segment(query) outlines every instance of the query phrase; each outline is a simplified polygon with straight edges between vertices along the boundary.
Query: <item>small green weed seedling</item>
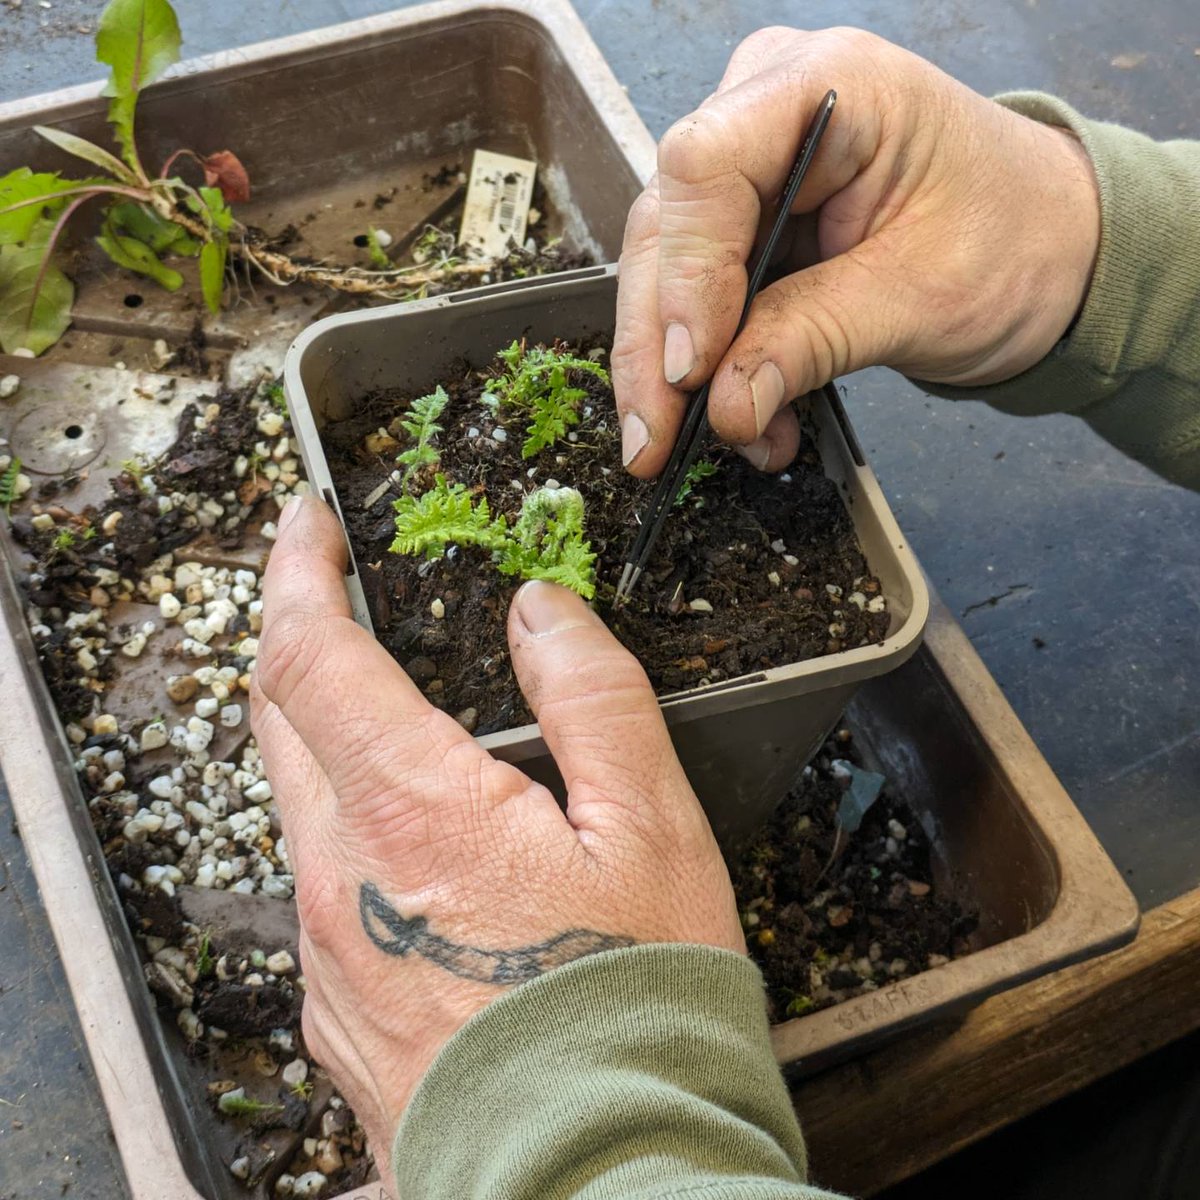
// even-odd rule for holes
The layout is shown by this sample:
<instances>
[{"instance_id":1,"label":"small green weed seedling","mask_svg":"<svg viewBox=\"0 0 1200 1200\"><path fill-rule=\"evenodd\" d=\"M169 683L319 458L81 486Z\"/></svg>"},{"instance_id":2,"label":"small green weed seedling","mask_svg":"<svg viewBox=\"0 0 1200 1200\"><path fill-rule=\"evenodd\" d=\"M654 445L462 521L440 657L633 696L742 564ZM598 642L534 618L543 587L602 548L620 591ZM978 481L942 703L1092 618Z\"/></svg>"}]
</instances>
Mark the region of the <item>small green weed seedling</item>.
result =
<instances>
[{"instance_id":1,"label":"small green weed seedling","mask_svg":"<svg viewBox=\"0 0 1200 1200\"><path fill-rule=\"evenodd\" d=\"M14 456L8 465L0 475L0 505L7 515L11 515L11 507L17 498L17 481L21 471L21 460Z\"/></svg>"},{"instance_id":2,"label":"small green weed seedling","mask_svg":"<svg viewBox=\"0 0 1200 1200\"><path fill-rule=\"evenodd\" d=\"M218 1110L223 1114L236 1117L257 1116L271 1112L282 1112L284 1107L282 1104L257 1101L245 1096L244 1089L238 1088L220 1095L217 1104Z\"/></svg>"},{"instance_id":3,"label":"small green weed seedling","mask_svg":"<svg viewBox=\"0 0 1200 1200\"><path fill-rule=\"evenodd\" d=\"M674 503L674 507L682 507L690 498L694 506L698 508L703 506L705 500L699 496L693 496L694 489L704 480L711 477L717 473L718 468L716 464L705 460L701 460L694 463L688 470Z\"/></svg>"}]
</instances>

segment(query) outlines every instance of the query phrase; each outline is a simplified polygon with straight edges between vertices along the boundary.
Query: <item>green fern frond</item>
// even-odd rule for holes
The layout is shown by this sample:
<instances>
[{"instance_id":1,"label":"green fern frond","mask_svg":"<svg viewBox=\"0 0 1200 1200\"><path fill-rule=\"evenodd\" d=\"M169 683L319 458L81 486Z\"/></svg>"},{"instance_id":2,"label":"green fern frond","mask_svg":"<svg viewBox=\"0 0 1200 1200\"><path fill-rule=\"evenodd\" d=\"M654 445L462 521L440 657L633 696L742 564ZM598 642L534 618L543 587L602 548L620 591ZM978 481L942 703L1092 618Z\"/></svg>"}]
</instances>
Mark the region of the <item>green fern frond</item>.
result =
<instances>
[{"instance_id":1,"label":"green fern frond","mask_svg":"<svg viewBox=\"0 0 1200 1200\"><path fill-rule=\"evenodd\" d=\"M440 460L440 455L430 443L444 428L436 423L450 399L442 387L438 386L433 393L413 400L406 416L400 419L399 424L414 440L414 444L397 456L397 463L406 467L403 483L407 484L410 479L421 467L436 465Z\"/></svg>"},{"instance_id":2,"label":"green fern frond","mask_svg":"<svg viewBox=\"0 0 1200 1200\"><path fill-rule=\"evenodd\" d=\"M503 573L529 579L542 579L561 584L589 599L594 596L594 565L596 557L584 537L584 502L579 492L570 488L540 488L526 498L507 545L502 550L496 567Z\"/></svg>"},{"instance_id":3,"label":"green fern frond","mask_svg":"<svg viewBox=\"0 0 1200 1200\"><path fill-rule=\"evenodd\" d=\"M571 488L539 489L527 496L518 519L510 529L503 515L493 518L485 497L475 501L461 484L448 485L443 475L437 475L435 486L418 498L407 495L395 502L397 535L391 547L392 552L435 559L444 555L449 544L477 546L491 551L500 574L556 582L589 599L595 595L594 563L596 558L584 536L584 503L579 493Z\"/></svg>"},{"instance_id":4,"label":"green fern frond","mask_svg":"<svg viewBox=\"0 0 1200 1200\"><path fill-rule=\"evenodd\" d=\"M587 599L593 599L595 592L595 576L594 567L596 555L590 551L589 543L580 541L566 541L558 551L558 562L548 563L538 559L523 574L523 578L545 580L566 587Z\"/></svg>"},{"instance_id":5,"label":"green fern frond","mask_svg":"<svg viewBox=\"0 0 1200 1200\"><path fill-rule=\"evenodd\" d=\"M492 518L486 498L481 497L477 504L462 484L448 485L443 475L438 474L433 488L416 498L406 495L396 501L396 537L391 546L392 552L407 555L423 554L430 559L441 557L449 544L476 545L495 550L502 547L506 533L504 517Z\"/></svg>"},{"instance_id":6,"label":"green fern frond","mask_svg":"<svg viewBox=\"0 0 1200 1200\"><path fill-rule=\"evenodd\" d=\"M595 361L541 346L527 348L515 340L507 349L499 352L497 356L507 369L491 384L489 391L501 404L529 414L531 418L522 452L523 458L529 458L566 436L568 428L579 421L579 403L587 395L583 388L569 386L569 371L589 374L607 384L609 380L608 372Z\"/></svg>"}]
</instances>

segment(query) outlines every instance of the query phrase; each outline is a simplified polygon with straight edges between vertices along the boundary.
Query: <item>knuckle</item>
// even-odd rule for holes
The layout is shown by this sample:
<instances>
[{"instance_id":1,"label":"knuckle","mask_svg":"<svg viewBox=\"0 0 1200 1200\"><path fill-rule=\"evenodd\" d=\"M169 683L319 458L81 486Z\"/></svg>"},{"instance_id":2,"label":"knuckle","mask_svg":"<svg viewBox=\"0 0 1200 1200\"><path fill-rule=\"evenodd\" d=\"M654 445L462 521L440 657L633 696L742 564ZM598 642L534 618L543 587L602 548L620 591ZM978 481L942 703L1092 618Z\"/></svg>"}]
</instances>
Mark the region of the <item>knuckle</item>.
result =
<instances>
[{"instance_id":1,"label":"knuckle","mask_svg":"<svg viewBox=\"0 0 1200 1200\"><path fill-rule=\"evenodd\" d=\"M647 243L652 243L658 230L660 213L660 202L657 188L648 187L636 199L630 209L626 223L622 253L623 258L643 247Z\"/></svg>"},{"instance_id":2,"label":"knuckle","mask_svg":"<svg viewBox=\"0 0 1200 1200\"><path fill-rule=\"evenodd\" d=\"M256 676L259 686L266 698L281 706L297 687L309 676L321 658L330 626L330 621L317 619L306 611L281 614L267 627L256 663Z\"/></svg>"},{"instance_id":3,"label":"knuckle","mask_svg":"<svg viewBox=\"0 0 1200 1200\"><path fill-rule=\"evenodd\" d=\"M894 49L893 45L873 32L854 26L837 26L826 30L819 36L846 51L855 59L862 57L873 57L884 54Z\"/></svg>"},{"instance_id":4,"label":"knuckle","mask_svg":"<svg viewBox=\"0 0 1200 1200\"><path fill-rule=\"evenodd\" d=\"M796 37L798 31L787 26L771 25L756 30L743 39L734 52L732 60L746 60L760 63L773 56L782 43L787 43Z\"/></svg>"},{"instance_id":5,"label":"knuckle","mask_svg":"<svg viewBox=\"0 0 1200 1200\"><path fill-rule=\"evenodd\" d=\"M713 105L696 111L678 121L669 128L659 144L658 161L660 176L665 180L686 186L704 185L732 171L737 147L731 143L728 127Z\"/></svg>"}]
</instances>

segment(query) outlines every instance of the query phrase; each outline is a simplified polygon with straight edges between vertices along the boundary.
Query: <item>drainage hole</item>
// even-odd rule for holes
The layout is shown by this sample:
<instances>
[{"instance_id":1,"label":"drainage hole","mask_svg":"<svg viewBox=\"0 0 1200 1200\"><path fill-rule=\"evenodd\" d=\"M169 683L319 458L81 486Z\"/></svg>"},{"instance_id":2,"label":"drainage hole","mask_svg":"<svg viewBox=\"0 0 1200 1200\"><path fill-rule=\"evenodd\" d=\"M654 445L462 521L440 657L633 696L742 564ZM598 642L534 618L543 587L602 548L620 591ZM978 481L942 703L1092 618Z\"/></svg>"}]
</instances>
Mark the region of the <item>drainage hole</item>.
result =
<instances>
[{"instance_id":1,"label":"drainage hole","mask_svg":"<svg viewBox=\"0 0 1200 1200\"><path fill-rule=\"evenodd\" d=\"M75 424L69 426L64 430L65 436L72 439L76 439L82 436L83 432L82 426Z\"/></svg>"},{"instance_id":2,"label":"drainage hole","mask_svg":"<svg viewBox=\"0 0 1200 1200\"><path fill-rule=\"evenodd\" d=\"M354 237L353 241L356 246L362 248L368 247L369 243L369 237L365 234L361 234Z\"/></svg>"},{"instance_id":3,"label":"drainage hole","mask_svg":"<svg viewBox=\"0 0 1200 1200\"><path fill-rule=\"evenodd\" d=\"M136 293L132 293L125 296L124 301L124 305L132 309L140 307L144 301L142 295Z\"/></svg>"}]
</instances>

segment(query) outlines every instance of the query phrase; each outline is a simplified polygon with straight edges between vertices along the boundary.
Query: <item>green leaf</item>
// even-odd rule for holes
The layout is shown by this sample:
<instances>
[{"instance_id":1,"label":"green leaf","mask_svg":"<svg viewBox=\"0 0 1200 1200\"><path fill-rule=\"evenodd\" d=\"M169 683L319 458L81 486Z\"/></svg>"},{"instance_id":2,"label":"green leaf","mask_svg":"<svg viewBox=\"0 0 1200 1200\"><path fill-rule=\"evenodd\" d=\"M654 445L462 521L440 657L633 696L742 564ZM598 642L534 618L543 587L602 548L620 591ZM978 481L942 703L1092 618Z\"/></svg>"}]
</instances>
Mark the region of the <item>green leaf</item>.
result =
<instances>
[{"instance_id":1,"label":"green leaf","mask_svg":"<svg viewBox=\"0 0 1200 1200\"><path fill-rule=\"evenodd\" d=\"M111 0L101 16L95 40L97 60L111 67L111 74L102 94L110 98L109 119L126 161L135 172L142 172L134 137L134 119L137 100L141 90L178 60L181 37L176 15L168 0Z\"/></svg>"},{"instance_id":2,"label":"green leaf","mask_svg":"<svg viewBox=\"0 0 1200 1200\"><path fill-rule=\"evenodd\" d=\"M148 246L157 255L165 252L188 253L182 246L186 245L196 247L190 253L195 254L200 246L180 225L161 216L148 206L131 201L113 205L108 211L108 218L115 227Z\"/></svg>"},{"instance_id":3,"label":"green leaf","mask_svg":"<svg viewBox=\"0 0 1200 1200\"><path fill-rule=\"evenodd\" d=\"M202 291L206 304L212 313L220 312L223 296L227 245L223 240L215 241L204 243L200 251L200 272Z\"/></svg>"},{"instance_id":4,"label":"green leaf","mask_svg":"<svg viewBox=\"0 0 1200 1200\"><path fill-rule=\"evenodd\" d=\"M56 342L70 325L74 290L72 283L50 259L53 249L49 242L54 222L44 218L33 226L22 245L11 244L0 247L0 347L8 354L23 346L39 354Z\"/></svg>"},{"instance_id":5,"label":"green leaf","mask_svg":"<svg viewBox=\"0 0 1200 1200\"><path fill-rule=\"evenodd\" d=\"M222 232L228 232L231 228L234 220L232 212L219 188L203 186L198 189L215 227Z\"/></svg>"},{"instance_id":6,"label":"green leaf","mask_svg":"<svg viewBox=\"0 0 1200 1200\"><path fill-rule=\"evenodd\" d=\"M63 180L55 173L35 173L26 167L21 167L0 178L0 245L23 242L28 238L35 224L45 215L56 214L72 197L66 194L69 190L105 184L106 180Z\"/></svg>"},{"instance_id":7,"label":"green leaf","mask_svg":"<svg viewBox=\"0 0 1200 1200\"><path fill-rule=\"evenodd\" d=\"M149 277L169 291L177 291L182 285L183 279L179 272L164 265L150 246L135 238L118 233L112 224L108 222L103 233L96 238L97 244L117 265Z\"/></svg>"},{"instance_id":8,"label":"green leaf","mask_svg":"<svg viewBox=\"0 0 1200 1200\"><path fill-rule=\"evenodd\" d=\"M42 137L66 152L91 163L108 172L118 180L136 186L139 182L138 177L123 163L107 150L73 134L41 125L34 127L34 131Z\"/></svg>"}]
</instances>

